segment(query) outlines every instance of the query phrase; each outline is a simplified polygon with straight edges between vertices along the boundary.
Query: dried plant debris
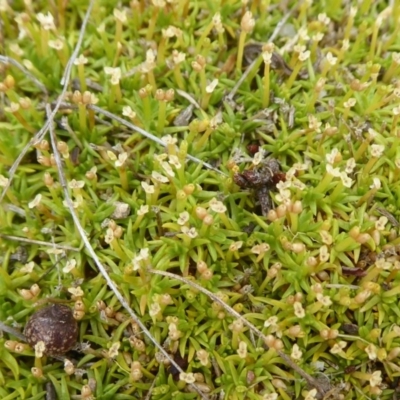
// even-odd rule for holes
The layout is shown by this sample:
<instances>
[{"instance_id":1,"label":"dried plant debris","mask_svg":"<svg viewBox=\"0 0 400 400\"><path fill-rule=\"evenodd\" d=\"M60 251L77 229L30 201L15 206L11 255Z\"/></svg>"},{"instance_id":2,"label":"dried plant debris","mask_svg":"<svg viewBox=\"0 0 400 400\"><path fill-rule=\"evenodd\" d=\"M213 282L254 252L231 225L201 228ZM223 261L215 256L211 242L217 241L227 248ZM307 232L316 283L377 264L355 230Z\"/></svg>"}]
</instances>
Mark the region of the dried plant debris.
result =
<instances>
[{"instance_id":1,"label":"dried plant debris","mask_svg":"<svg viewBox=\"0 0 400 400\"><path fill-rule=\"evenodd\" d=\"M400 253L399 249L400 109L399 2L343 1L322 2L302 1L144 1L104 2L71 0L66 2L23 2L1 1L0 110L0 398L34 399L201 399L254 400L373 399L392 400L397 397L400 354ZM50 318L40 315L63 309Z\"/></svg>"},{"instance_id":2,"label":"dried plant debris","mask_svg":"<svg viewBox=\"0 0 400 400\"><path fill-rule=\"evenodd\" d=\"M261 206L262 215L267 216L269 211L272 209L273 205L269 192L275 188L278 182L285 179L285 175L280 170L279 162L275 159L269 159L260 164L253 169L247 169L240 173L238 172L234 174L234 181L241 189L252 189Z\"/></svg>"}]
</instances>

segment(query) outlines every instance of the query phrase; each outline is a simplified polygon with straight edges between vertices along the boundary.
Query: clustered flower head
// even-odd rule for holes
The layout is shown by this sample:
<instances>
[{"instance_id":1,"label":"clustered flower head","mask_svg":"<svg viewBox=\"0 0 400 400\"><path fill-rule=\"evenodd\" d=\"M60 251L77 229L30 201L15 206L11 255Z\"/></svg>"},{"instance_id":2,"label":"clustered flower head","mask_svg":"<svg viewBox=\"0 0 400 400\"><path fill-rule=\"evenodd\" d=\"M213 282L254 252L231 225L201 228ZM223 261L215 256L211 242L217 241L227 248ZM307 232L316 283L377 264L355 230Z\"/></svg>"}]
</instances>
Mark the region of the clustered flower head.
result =
<instances>
[{"instance_id":1,"label":"clustered flower head","mask_svg":"<svg viewBox=\"0 0 400 400\"><path fill-rule=\"evenodd\" d=\"M149 258L149 249L147 248L142 248L141 250L140 248L139 254L135 255L135 256L132 261L134 271L135 270L137 270L141 268L142 265L143 267L143 261L147 261Z\"/></svg>"},{"instance_id":2,"label":"clustered flower head","mask_svg":"<svg viewBox=\"0 0 400 400\"><path fill-rule=\"evenodd\" d=\"M251 12L250 11L246 11L246 12L242 18L241 23L241 28L244 32L249 33L251 33L253 30L255 26L255 20L253 17Z\"/></svg>"},{"instance_id":3,"label":"clustered flower head","mask_svg":"<svg viewBox=\"0 0 400 400\"><path fill-rule=\"evenodd\" d=\"M37 19L41 25L44 30L56 30L56 28L54 22L54 18L50 12L49 11L46 15L42 13L38 13L37 15Z\"/></svg>"},{"instance_id":4,"label":"clustered flower head","mask_svg":"<svg viewBox=\"0 0 400 400\"><path fill-rule=\"evenodd\" d=\"M111 76L111 77L110 81L112 85L118 85L120 81L121 77L121 69L118 67L115 68L111 67L105 67L104 70L106 74Z\"/></svg>"},{"instance_id":5,"label":"clustered flower head","mask_svg":"<svg viewBox=\"0 0 400 400\"><path fill-rule=\"evenodd\" d=\"M146 53L146 60L142 63L139 65L138 70L142 73L147 73L151 71L155 68L156 64L156 56L155 52L151 49L148 49Z\"/></svg>"}]
</instances>

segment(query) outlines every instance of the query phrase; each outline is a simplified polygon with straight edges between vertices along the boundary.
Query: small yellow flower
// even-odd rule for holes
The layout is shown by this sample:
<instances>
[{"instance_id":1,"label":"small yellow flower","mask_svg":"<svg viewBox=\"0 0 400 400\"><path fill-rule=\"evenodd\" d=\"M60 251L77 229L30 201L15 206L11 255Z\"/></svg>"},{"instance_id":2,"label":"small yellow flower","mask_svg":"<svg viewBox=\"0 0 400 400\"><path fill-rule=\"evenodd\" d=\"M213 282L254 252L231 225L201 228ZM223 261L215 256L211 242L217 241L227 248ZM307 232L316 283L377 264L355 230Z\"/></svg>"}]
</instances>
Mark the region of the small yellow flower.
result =
<instances>
[{"instance_id":1,"label":"small yellow flower","mask_svg":"<svg viewBox=\"0 0 400 400\"><path fill-rule=\"evenodd\" d=\"M381 216L375 223L375 228L380 231L383 231L385 228L386 223L387 225L388 219L388 218L384 216Z\"/></svg>"},{"instance_id":2,"label":"small yellow flower","mask_svg":"<svg viewBox=\"0 0 400 400\"><path fill-rule=\"evenodd\" d=\"M138 216L142 216L149 212L149 206L147 205L142 205L137 212L137 213Z\"/></svg>"},{"instance_id":3,"label":"small yellow flower","mask_svg":"<svg viewBox=\"0 0 400 400\"><path fill-rule=\"evenodd\" d=\"M336 65L337 61L337 57L334 57L332 53L330 52L328 52L326 56L326 59L328 63L332 66Z\"/></svg>"},{"instance_id":4,"label":"small yellow flower","mask_svg":"<svg viewBox=\"0 0 400 400\"><path fill-rule=\"evenodd\" d=\"M74 179L70 181L68 185L70 189L80 189L84 187L85 183L84 181L77 181Z\"/></svg>"},{"instance_id":5,"label":"small yellow flower","mask_svg":"<svg viewBox=\"0 0 400 400\"><path fill-rule=\"evenodd\" d=\"M273 327L277 326L278 318L275 316L271 316L273 317L269 317L264 323L264 327L271 327L269 326Z\"/></svg>"},{"instance_id":6,"label":"small yellow flower","mask_svg":"<svg viewBox=\"0 0 400 400\"><path fill-rule=\"evenodd\" d=\"M126 12L127 11L123 10L114 9L113 12L114 17L118 20L123 24L127 21L127 17Z\"/></svg>"},{"instance_id":7,"label":"small yellow flower","mask_svg":"<svg viewBox=\"0 0 400 400\"><path fill-rule=\"evenodd\" d=\"M124 116L125 116L133 120L134 119L136 118L136 114L132 109L130 106L124 106L122 110L123 117Z\"/></svg>"},{"instance_id":8,"label":"small yellow flower","mask_svg":"<svg viewBox=\"0 0 400 400\"><path fill-rule=\"evenodd\" d=\"M183 211L185 212L180 213L178 218L177 223L182 226L186 224L189 220L189 213L187 211Z\"/></svg>"},{"instance_id":9,"label":"small yellow flower","mask_svg":"<svg viewBox=\"0 0 400 400\"><path fill-rule=\"evenodd\" d=\"M154 317L158 315L161 311L161 307L159 303L157 302L155 302L150 305L149 314L150 316Z\"/></svg>"},{"instance_id":10,"label":"small yellow flower","mask_svg":"<svg viewBox=\"0 0 400 400\"><path fill-rule=\"evenodd\" d=\"M71 259L69 260L68 260L64 268L63 267L63 271L64 273L68 273L70 272L75 268L77 263L75 259Z\"/></svg>"},{"instance_id":11,"label":"small yellow flower","mask_svg":"<svg viewBox=\"0 0 400 400\"><path fill-rule=\"evenodd\" d=\"M26 273L30 273L32 272L35 265L36 264L32 261L30 262L25 264L20 270L22 272Z\"/></svg>"},{"instance_id":12,"label":"small yellow flower","mask_svg":"<svg viewBox=\"0 0 400 400\"><path fill-rule=\"evenodd\" d=\"M168 178L164 176L156 171L152 171L152 175L151 173L152 178L154 178L157 182L162 183L167 183L169 182Z\"/></svg>"},{"instance_id":13,"label":"small yellow flower","mask_svg":"<svg viewBox=\"0 0 400 400\"><path fill-rule=\"evenodd\" d=\"M32 200L32 201L28 203L28 208L32 209L33 208L37 207L41 202L42 196L43 195L39 194L35 196L34 200Z\"/></svg>"},{"instance_id":14,"label":"small yellow flower","mask_svg":"<svg viewBox=\"0 0 400 400\"><path fill-rule=\"evenodd\" d=\"M111 75L111 80L110 80L112 85L116 85L120 83L119 82L121 78L121 70L119 67L115 68L109 67L104 67L104 70L107 75Z\"/></svg>"},{"instance_id":15,"label":"small yellow flower","mask_svg":"<svg viewBox=\"0 0 400 400\"><path fill-rule=\"evenodd\" d=\"M64 46L64 42L63 41L59 39L54 39L56 40L49 40L48 44L50 48L52 48L56 50L62 50ZM75 62L74 63L75 65Z\"/></svg>"},{"instance_id":16,"label":"small yellow flower","mask_svg":"<svg viewBox=\"0 0 400 400\"><path fill-rule=\"evenodd\" d=\"M51 13L49 11L46 16L42 13L37 14L37 19L44 30L55 30L56 28L54 23L54 19Z\"/></svg>"},{"instance_id":17,"label":"small yellow flower","mask_svg":"<svg viewBox=\"0 0 400 400\"><path fill-rule=\"evenodd\" d=\"M81 54L79 57L74 60L74 65L82 65L87 64L88 60L85 56Z\"/></svg>"},{"instance_id":18,"label":"small yellow flower","mask_svg":"<svg viewBox=\"0 0 400 400\"><path fill-rule=\"evenodd\" d=\"M337 148L333 148L331 152L326 154L326 159L328 163L332 165L336 163L338 157L340 157L340 153L338 149Z\"/></svg>"},{"instance_id":19,"label":"small yellow flower","mask_svg":"<svg viewBox=\"0 0 400 400\"><path fill-rule=\"evenodd\" d=\"M19 103L11 102L10 105L10 107L4 107L4 111L8 112L13 113L17 112L20 108L20 104Z\"/></svg>"},{"instance_id":20,"label":"small yellow flower","mask_svg":"<svg viewBox=\"0 0 400 400\"><path fill-rule=\"evenodd\" d=\"M261 243L261 244L256 245L252 247L251 252L258 255L263 254L268 251L270 250L270 248L269 244L265 243Z\"/></svg>"},{"instance_id":21,"label":"small yellow flower","mask_svg":"<svg viewBox=\"0 0 400 400\"><path fill-rule=\"evenodd\" d=\"M309 50L305 51L299 54L298 59L303 62L307 60L310 56L310 54L311 54Z\"/></svg>"},{"instance_id":22,"label":"small yellow flower","mask_svg":"<svg viewBox=\"0 0 400 400\"><path fill-rule=\"evenodd\" d=\"M243 241L238 241L234 242L230 245L229 250L229 251L234 252L238 250L242 247L243 243Z\"/></svg>"},{"instance_id":23,"label":"small yellow flower","mask_svg":"<svg viewBox=\"0 0 400 400\"><path fill-rule=\"evenodd\" d=\"M278 398L278 394L276 393L267 393L269 394L264 394L262 400L277 400Z\"/></svg>"},{"instance_id":24,"label":"small yellow flower","mask_svg":"<svg viewBox=\"0 0 400 400\"><path fill-rule=\"evenodd\" d=\"M154 185L150 185L143 181L142 180L141 185L142 187L147 194L153 194L155 192L155 188Z\"/></svg>"},{"instance_id":25,"label":"small yellow flower","mask_svg":"<svg viewBox=\"0 0 400 400\"><path fill-rule=\"evenodd\" d=\"M209 203L209 205L212 211L219 213L223 213L227 211L227 209L225 205L220 201L219 201L215 198L213 198Z\"/></svg>"},{"instance_id":26,"label":"small yellow flower","mask_svg":"<svg viewBox=\"0 0 400 400\"><path fill-rule=\"evenodd\" d=\"M163 37L168 38L177 37L181 37L183 32L182 31L182 30L176 27L170 25L167 29L162 29L162 33Z\"/></svg>"},{"instance_id":27,"label":"small yellow flower","mask_svg":"<svg viewBox=\"0 0 400 400\"><path fill-rule=\"evenodd\" d=\"M82 290L79 285L78 287L71 287L67 289L69 293L70 293L75 297L82 297L84 294L83 290Z\"/></svg>"},{"instance_id":28,"label":"small yellow flower","mask_svg":"<svg viewBox=\"0 0 400 400\"><path fill-rule=\"evenodd\" d=\"M375 387L380 385L382 382L381 372L380 370L372 373L369 381L371 386L371 387Z\"/></svg>"},{"instance_id":29,"label":"small yellow flower","mask_svg":"<svg viewBox=\"0 0 400 400\"><path fill-rule=\"evenodd\" d=\"M116 358L118 355L118 351L120 347L120 342L115 342L117 343L113 343L107 353L108 357L112 359Z\"/></svg>"},{"instance_id":30,"label":"small yellow flower","mask_svg":"<svg viewBox=\"0 0 400 400\"><path fill-rule=\"evenodd\" d=\"M191 238L193 239L197 237L198 235L198 233L195 227L190 228L186 226L182 226L181 228L181 232L185 234Z\"/></svg>"},{"instance_id":31,"label":"small yellow flower","mask_svg":"<svg viewBox=\"0 0 400 400\"><path fill-rule=\"evenodd\" d=\"M379 178L375 177L373 178L373 182L370 186L370 189L380 189L381 187L381 182Z\"/></svg>"},{"instance_id":32,"label":"small yellow flower","mask_svg":"<svg viewBox=\"0 0 400 400\"><path fill-rule=\"evenodd\" d=\"M193 373L189 373L181 372L179 376L180 380L185 382L189 384L191 384L195 383L195 378Z\"/></svg>"},{"instance_id":33,"label":"small yellow flower","mask_svg":"<svg viewBox=\"0 0 400 400\"><path fill-rule=\"evenodd\" d=\"M346 172L342 171L340 176L343 186L350 188L352 185L354 181L348 176Z\"/></svg>"},{"instance_id":34,"label":"small yellow flower","mask_svg":"<svg viewBox=\"0 0 400 400\"><path fill-rule=\"evenodd\" d=\"M196 355L199 360L201 364L201 365L206 366L209 364L209 353L205 350L201 349L196 352Z\"/></svg>"},{"instance_id":35,"label":"small yellow flower","mask_svg":"<svg viewBox=\"0 0 400 400\"><path fill-rule=\"evenodd\" d=\"M297 361L301 360L303 354L298 345L296 344L294 344L292 349L291 356L292 359Z\"/></svg>"},{"instance_id":36,"label":"small yellow flower","mask_svg":"<svg viewBox=\"0 0 400 400\"><path fill-rule=\"evenodd\" d=\"M347 345L348 344L344 341L340 341L340 342L335 344L331 349L330 352L333 354L337 354L343 351L343 350Z\"/></svg>"},{"instance_id":37,"label":"small yellow flower","mask_svg":"<svg viewBox=\"0 0 400 400\"><path fill-rule=\"evenodd\" d=\"M371 344L370 344L365 348L365 352L367 353L370 360L375 360L377 357L377 349L375 345Z\"/></svg>"},{"instance_id":38,"label":"small yellow flower","mask_svg":"<svg viewBox=\"0 0 400 400\"><path fill-rule=\"evenodd\" d=\"M317 389L313 388L315 389L310 390L307 394L305 398L305 400L315 400L317 399L316 394L317 396Z\"/></svg>"},{"instance_id":39,"label":"small yellow flower","mask_svg":"<svg viewBox=\"0 0 400 400\"><path fill-rule=\"evenodd\" d=\"M345 171L347 174L351 174L356 166L356 163L354 158L353 157L349 159L348 159L346 163Z\"/></svg>"},{"instance_id":40,"label":"small yellow flower","mask_svg":"<svg viewBox=\"0 0 400 400\"><path fill-rule=\"evenodd\" d=\"M9 180L9 179L0 174L0 187L4 187L8 184Z\"/></svg>"},{"instance_id":41,"label":"small yellow flower","mask_svg":"<svg viewBox=\"0 0 400 400\"><path fill-rule=\"evenodd\" d=\"M178 139L170 135L164 135L166 136L161 137L161 141L166 145L173 145L177 143L178 141Z\"/></svg>"},{"instance_id":42,"label":"small yellow flower","mask_svg":"<svg viewBox=\"0 0 400 400\"><path fill-rule=\"evenodd\" d=\"M211 83L207 85L205 89L206 93L210 94L213 93L213 92L217 86L219 82L219 80L218 79L214 79Z\"/></svg>"},{"instance_id":43,"label":"small yellow flower","mask_svg":"<svg viewBox=\"0 0 400 400\"><path fill-rule=\"evenodd\" d=\"M241 22L241 30L247 33L251 33L253 31L255 24L255 20L253 17L251 12L250 11L246 11L246 12L243 16Z\"/></svg>"},{"instance_id":44,"label":"small yellow flower","mask_svg":"<svg viewBox=\"0 0 400 400\"><path fill-rule=\"evenodd\" d=\"M382 155L385 148L385 146L384 145L372 144L371 147L371 154L373 157L380 158Z\"/></svg>"},{"instance_id":45,"label":"small yellow flower","mask_svg":"<svg viewBox=\"0 0 400 400\"><path fill-rule=\"evenodd\" d=\"M163 161L160 164L162 168L163 168L165 172L168 176L173 177L175 176L175 174L171 167L167 162Z\"/></svg>"},{"instance_id":46,"label":"small yellow flower","mask_svg":"<svg viewBox=\"0 0 400 400\"><path fill-rule=\"evenodd\" d=\"M331 18L327 17L326 13L320 13L317 18L318 20L319 21L325 25L329 25L330 21L330 19Z\"/></svg>"},{"instance_id":47,"label":"small yellow flower","mask_svg":"<svg viewBox=\"0 0 400 400\"><path fill-rule=\"evenodd\" d=\"M177 65L185 61L186 57L186 54L177 50L173 50L172 55L172 60L173 64Z\"/></svg>"},{"instance_id":48,"label":"small yellow flower","mask_svg":"<svg viewBox=\"0 0 400 400\"><path fill-rule=\"evenodd\" d=\"M305 316L305 311L301 303L296 301L295 301L293 305L295 315L299 318L304 318Z\"/></svg>"},{"instance_id":49,"label":"small yellow flower","mask_svg":"<svg viewBox=\"0 0 400 400\"><path fill-rule=\"evenodd\" d=\"M124 166L126 162L128 157L128 153L126 152L124 152L118 155L118 159L115 162L115 167L120 167Z\"/></svg>"},{"instance_id":50,"label":"small yellow flower","mask_svg":"<svg viewBox=\"0 0 400 400\"><path fill-rule=\"evenodd\" d=\"M40 341L36 343L34 347L35 351L35 356L36 358L40 358L43 357L44 353L46 349L45 343L42 341Z\"/></svg>"},{"instance_id":51,"label":"small yellow flower","mask_svg":"<svg viewBox=\"0 0 400 400\"><path fill-rule=\"evenodd\" d=\"M333 304L329 296L323 296L323 294L321 293L317 293L316 297L318 301L319 302L325 306L327 307Z\"/></svg>"},{"instance_id":52,"label":"small yellow flower","mask_svg":"<svg viewBox=\"0 0 400 400\"><path fill-rule=\"evenodd\" d=\"M219 12L217 12L213 17L212 22L213 20L214 27L217 33L223 33L225 30L222 23L221 18L221 16Z\"/></svg>"},{"instance_id":53,"label":"small yellow flower","mask_svg":"<svg viewBox=\"0 0 400 400\"><path fill-rule=\"evenodd\" d=\"M169 155L169 164L173 165L176 169L180 169L182 166L180 162L178 157L175 155Z\"/></svg>"}]
</instances>

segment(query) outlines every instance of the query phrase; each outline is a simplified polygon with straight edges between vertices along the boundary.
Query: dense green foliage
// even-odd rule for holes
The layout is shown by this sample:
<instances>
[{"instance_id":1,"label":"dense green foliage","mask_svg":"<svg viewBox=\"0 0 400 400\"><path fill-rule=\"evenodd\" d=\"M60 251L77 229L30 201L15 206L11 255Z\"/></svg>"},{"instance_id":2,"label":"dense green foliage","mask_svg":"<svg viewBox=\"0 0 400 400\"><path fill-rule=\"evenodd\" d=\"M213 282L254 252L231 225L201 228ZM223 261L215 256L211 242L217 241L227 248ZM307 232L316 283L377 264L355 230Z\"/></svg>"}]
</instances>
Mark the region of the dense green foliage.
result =
<instances>
[{"instance_id":1,"label":"dense green foliage","mask_svg":"<svg viewBox=\"0 0 400 400\"><path fill-rule=\"evenodd\" d=\"M7 332L0 339L0 399L44 399L50 381L60 399L201 399L195 387L210 399L342 399L395 398L400 370L400 278L399 219L400 187L400 80L399 2L356 1L170 0L95 1L60 109L54 117L57 146L53 148L48 134L31 146L12 178L9 170L25 146L47 124L46 103L54 107L64 87L60 83L79 36L87 6L78 0L1 2L1 53L11 58L0 59L0 186L7 189L0 210L0 321L21 331L37 307L49 301L66 301L79 321L79 350L67 354L64 362L42 354ZM56 154L60 153L73 207L87 239L115 285L156 341L185 372L181 374L152 342L107 284L73 220L60 180ZM193 287L193 281L217 297ZM155 136L144 137L135 126ZM239 312L250 325L232 315Z\"/></svg>"}]
</instances>

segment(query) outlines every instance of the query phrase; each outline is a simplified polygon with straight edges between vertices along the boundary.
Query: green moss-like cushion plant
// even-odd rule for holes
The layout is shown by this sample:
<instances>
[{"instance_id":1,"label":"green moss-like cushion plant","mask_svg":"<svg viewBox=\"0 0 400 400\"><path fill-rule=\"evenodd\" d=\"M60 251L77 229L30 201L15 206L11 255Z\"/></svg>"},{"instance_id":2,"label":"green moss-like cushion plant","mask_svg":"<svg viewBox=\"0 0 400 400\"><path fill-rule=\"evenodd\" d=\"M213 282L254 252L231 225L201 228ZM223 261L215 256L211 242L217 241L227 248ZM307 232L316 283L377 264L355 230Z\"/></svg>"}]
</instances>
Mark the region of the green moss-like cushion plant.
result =
<instances>
[{"instance_id":1,"label":"green moss-like cushion plant","mask_svg":"<svg viewBox=\"0 0 400 400\"><path fill-rule=\"evenodd\" d=\"M400 241L399 237L400 113L400 2L348 1L201 0L63 1L4 1L0 1L0 186L0 398L38 400L47 398L74 399L232 400L395 399L398 392L400 345ZM43 308L54 303L69 307L78 325L78 339L73 351L46 347L46 341L23 335L25 325Z\"/></svg>"}]
</instances>

